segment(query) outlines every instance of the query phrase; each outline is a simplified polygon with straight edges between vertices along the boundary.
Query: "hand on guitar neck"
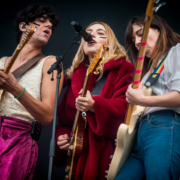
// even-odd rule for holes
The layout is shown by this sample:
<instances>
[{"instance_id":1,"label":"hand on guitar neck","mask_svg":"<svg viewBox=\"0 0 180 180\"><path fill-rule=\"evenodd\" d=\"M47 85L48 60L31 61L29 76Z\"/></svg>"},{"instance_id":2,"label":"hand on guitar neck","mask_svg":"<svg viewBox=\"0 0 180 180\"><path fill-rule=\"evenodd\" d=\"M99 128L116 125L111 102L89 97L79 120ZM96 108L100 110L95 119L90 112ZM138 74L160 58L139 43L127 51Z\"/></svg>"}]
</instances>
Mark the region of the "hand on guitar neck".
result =
<instances>
[{"instance_id":1,"label":"hand on guitar neck","mask_svg":"<svg viewBox=\"0 0 180 180\"><path fill-rule=\"evenodd\" d=\"M133 89L132 86L132 84L130 84L127 90L126 95L126 99L128 103L136 105L145 106L146 106L145 99L148 97L146 96L145 95L143 91L143 87L144 83L143 81L138 85L140 86L136 89Z\"/></svg>"},{"instance_id":2,"label":"hand on guitar neck","mask_svg":"<svg viewBox=\"0 0 180 180\"><path fill-rule=\"evenodd\" d=\"M81 96L82 90L81 88L81 91L79 92L80 96L79 94L78 98L76 98L76 102L75 106L76 104L76 109L82 111L80 112L84 112L89 111L94 112L94 102L95 102L92 97L90 91L87 91L86 96L84 97Z\"/></svg>"}]
</instances>

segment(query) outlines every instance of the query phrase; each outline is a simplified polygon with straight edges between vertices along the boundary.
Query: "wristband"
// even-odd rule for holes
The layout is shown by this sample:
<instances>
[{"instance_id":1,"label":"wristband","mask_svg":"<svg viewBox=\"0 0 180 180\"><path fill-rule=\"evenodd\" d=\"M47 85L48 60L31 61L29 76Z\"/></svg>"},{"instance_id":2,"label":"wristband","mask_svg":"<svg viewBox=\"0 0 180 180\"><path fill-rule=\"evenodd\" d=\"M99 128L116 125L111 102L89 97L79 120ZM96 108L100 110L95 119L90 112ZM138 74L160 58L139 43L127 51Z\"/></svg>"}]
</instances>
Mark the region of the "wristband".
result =
<instances>
[{"instance_id":1,"label":"wristband","mask_svg":"<svg viewBox=\"0 0 180 180\"><path fill-rule=\"evenodd\" d=\"M21 97L24 93L26 89L24 88L22 92L19 96L13 98L17 99Z\"/></svg>"}]
</instances>

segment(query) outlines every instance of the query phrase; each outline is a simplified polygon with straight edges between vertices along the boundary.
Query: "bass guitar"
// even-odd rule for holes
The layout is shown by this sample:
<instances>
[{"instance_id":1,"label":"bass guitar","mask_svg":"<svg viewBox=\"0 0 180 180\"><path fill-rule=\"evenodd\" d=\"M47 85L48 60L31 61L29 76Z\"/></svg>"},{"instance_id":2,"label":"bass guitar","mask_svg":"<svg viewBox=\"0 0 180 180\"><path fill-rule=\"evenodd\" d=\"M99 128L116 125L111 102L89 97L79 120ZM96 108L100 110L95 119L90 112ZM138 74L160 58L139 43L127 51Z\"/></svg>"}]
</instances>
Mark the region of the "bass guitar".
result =
<instances>
[{"instance_id":1,"label":"bass guitar","mask_svg":"<svg viewBox=\"0 0 180 180\"><path fill-rule=\"evenodd\" d=\"M120 170L128 158L132 150L136 137L137 131L136 126L138 117L144 112L145 108L145 107L132 104L129 104L128 109L126 116L125 123L122 123L119 127L117 134L117 143L115 151L113 156L111 156L112 160L108 171L106 171L107 175L107 180L114 180ZM149 0L146 12L146 16L143 34L138 59L137 65L132 87L134 89L138 88L140 82L142 71L144 61L145 53L145 49L147 42L147 38L151 22L155 14L155 13L160 7L161 6L165 4L164 2L158 4L159 0ZM146 96L150 96L152 94L152 90L150 87L146 87L142 89L144 90L143 91Z\"/></svg>"},{"instance_id":2,"label":"bass guitar","mask_svg":"<svg viewBox=\"0 0 180 180\"><path fill-rule=\"evenodd\" d=\"M87 122L86 115L86 113L78 110L77 111L71 134L70 143L69 141L70 147L70 148L68 151L68 165L65 170L68 172L68 176L67 174L65 178L67 180L71 180L75 179L76 170L77 166L78 160L82 152L83 146L83 138ZM85 97L86 95L88 84L90 76L90 75L93 71L95 74L99 74L99 69L102 62L102 57L106 48L103 44L100 48L94 57L87 71L83 87L82 93L82 97Z\"/></svg>"},{"instance_id":3,"label":"bass guitar","mask_svg":"<svg viewBox=\"0 0 180 180\"><path fill-rule=\"evenodd\" d=\"M27 32L21 41L18 45L13 54L11 58L8 63L8 64L5 68L4 73L7 74L8 74L17 57L22 49L25 45L29 41L33 34L36 30L36 27L32 27L28 29ZM4 91L5 90L0 90L0 100L2 99L2 95Z\"/></svg>"}]
</instances>

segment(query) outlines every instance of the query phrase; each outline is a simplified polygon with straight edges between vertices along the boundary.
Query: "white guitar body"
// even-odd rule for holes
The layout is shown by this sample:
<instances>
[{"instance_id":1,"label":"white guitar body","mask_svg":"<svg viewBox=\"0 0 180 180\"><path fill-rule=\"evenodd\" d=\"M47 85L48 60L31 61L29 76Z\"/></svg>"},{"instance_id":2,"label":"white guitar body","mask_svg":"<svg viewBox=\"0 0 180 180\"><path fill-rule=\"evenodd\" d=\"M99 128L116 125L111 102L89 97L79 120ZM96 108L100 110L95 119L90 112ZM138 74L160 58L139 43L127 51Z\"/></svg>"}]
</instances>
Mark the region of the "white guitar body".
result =
<instances>
[{"instance_id":1,"label":"white guitar body","mask_svg":"<svg viewBox=\"0 0 180 180\"><path fill-rule=\"evenodd\" d=\"M136 125L139 114L144 112L145 108L146 107L140 106L136 106L136 108L134 112L132 114L130 120L130 124L128 125L124 124L124 123L120 125L117 134L117 145L112 159L108 173L107 180L114 180L120 170L128 158L133 148L136 137L137 132ZM143 91L146 96L150 96L152 93L152 89L150 88L144 88Z\"/></svg>"}]
</instances>

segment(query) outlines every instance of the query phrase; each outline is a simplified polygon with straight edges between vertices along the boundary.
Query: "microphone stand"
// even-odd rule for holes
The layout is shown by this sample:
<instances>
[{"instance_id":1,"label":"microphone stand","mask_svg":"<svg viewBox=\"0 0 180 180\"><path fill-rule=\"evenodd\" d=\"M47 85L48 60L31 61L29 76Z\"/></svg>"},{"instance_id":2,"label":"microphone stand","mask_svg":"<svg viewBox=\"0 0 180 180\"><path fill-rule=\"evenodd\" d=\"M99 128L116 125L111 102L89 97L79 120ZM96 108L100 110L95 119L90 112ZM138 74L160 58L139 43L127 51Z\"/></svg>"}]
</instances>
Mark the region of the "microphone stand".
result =
<instances>
[{"instance_id":1,"label":"microphone stand","mask_svg":"<svg viewBox=\"0 0 180 180\"><path fill-rule=\"evenodd\" d=\"M52 130L52 137L50 143L49 160L49 167L48 176L48 180L51 180L52 172L53 158L55 155L55 142L56 144L55 137L56 124L57 118L57 112L58 98L60 82L62 69L61 63L64 59L65 57L74 46L75 44L79 45L80 41L80 36L78 36L74 38L74 41L70 47L64 54L60 56L56 56L57 61L55 62L47 72L49 74L51 74L52 72L52 76L51 80L53 81L54 80L53 76L53 71L56 70L57 70L57 78L56 93L55 97L54 114Z\"/></svg>"}]
</instances>

